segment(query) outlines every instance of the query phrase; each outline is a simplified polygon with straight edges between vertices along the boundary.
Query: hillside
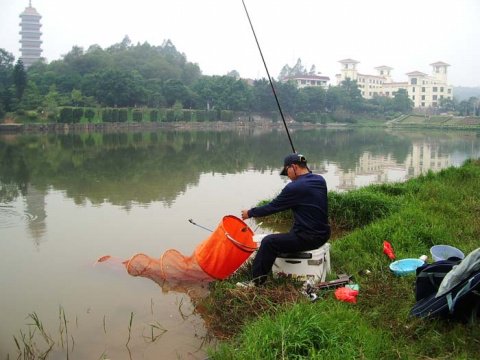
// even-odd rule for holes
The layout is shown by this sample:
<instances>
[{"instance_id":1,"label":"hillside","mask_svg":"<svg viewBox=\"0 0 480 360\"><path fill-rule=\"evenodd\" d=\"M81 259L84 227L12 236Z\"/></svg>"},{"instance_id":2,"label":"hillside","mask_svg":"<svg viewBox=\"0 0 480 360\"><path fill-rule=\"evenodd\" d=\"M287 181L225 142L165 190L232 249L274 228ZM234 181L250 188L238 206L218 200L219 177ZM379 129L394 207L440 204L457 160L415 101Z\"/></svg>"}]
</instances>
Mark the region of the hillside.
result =
<instances>
[{"instance_id":1,"label":"hillside","mask_svg":"<svg viewBox=\"0 0 480 360\"><path fill-rule=\"evenodd\" d=\"M475 97L480 98L480 87L454 87L453 89L454 99L455 97L458 101L467 100L472 97Z\"/></svg>"}]
</instances>

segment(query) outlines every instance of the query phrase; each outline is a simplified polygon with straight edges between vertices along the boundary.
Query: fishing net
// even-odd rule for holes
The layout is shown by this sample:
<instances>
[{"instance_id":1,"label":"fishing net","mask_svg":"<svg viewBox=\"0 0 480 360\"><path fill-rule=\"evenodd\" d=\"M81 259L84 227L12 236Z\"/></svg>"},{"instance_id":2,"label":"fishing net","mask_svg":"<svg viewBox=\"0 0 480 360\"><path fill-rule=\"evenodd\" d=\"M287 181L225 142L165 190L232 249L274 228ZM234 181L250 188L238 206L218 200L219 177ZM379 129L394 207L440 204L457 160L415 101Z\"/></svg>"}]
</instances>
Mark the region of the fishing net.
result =
<instances>
[{"instance_id":1,"label":"fishing net","mask_svg":"<svg viewBox=\"0 0 480 360\"><path fill-rule=\"evenodd\" d=\"M145 277L161 284L165 281L176 281L195 282L212 281L216 279L225 279L241 266L256 249L256 244L253 240L253 231L240 219L231 215L224 217L218 226L209 237L199 244L191 256L186 256L174 249L170 249L164 252L160 258L154 258L142 253L136 254L122 263L130 275ZM109 261L111 256L103 256L97 262Z\"/></svg>"},{"instance_id":2,"label":"fishing net","mask_svg":"<svg viewBox=\"0 0 480 360\"><path fill-rule=\"evenodd\" d=\"M144 254L137 254L128 260L125 265L128 273L133 276L140 276L148 278L158 283L161 283L166 280L173 281L197 282L206 281L210 281L215 280L204 272L197 262L194 256L185 256L176 250L170 249L165 252L159 259L153 258Z\"/></svg>"}]
</instances>

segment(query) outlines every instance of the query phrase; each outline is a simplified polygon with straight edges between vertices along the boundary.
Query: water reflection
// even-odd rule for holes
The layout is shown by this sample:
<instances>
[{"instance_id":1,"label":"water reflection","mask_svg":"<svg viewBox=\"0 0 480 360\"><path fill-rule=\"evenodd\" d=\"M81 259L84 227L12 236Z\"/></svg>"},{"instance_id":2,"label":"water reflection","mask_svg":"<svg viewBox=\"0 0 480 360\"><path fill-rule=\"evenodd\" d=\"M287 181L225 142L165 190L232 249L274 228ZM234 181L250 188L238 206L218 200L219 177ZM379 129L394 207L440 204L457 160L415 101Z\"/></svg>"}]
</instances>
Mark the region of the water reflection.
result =
<instances>
[{"instance_id":1,"label":"water reflection","mask_svg":"<svg viewBox=\"0 0 480 360\"><path fill-rule=\"evenodd\" d=\"M451 161L450 154L442 155L440 151L440 147L437 145L424 142L422 143L414 143L413 148L411 153L405 162L406 168L407 168L408 178L416 177L429 171L438 171L451 165Z\"/></svg>"},{"instance_id":2,"label":"water reflection","mask_svg":"<svg viewBox=\"0 0 480 360\"><path fill-rule=\"evenodd\" d=\"M25 213L29 216L26 217L28 218L27 225L30 233L36 245L38 246L42 240L42 238L46 231L46 224L45 220L47 216L45 205L45 199L46 193L44 190L40 190L36 188L32 185L28 185L27 190L25 196L26 209Z\"/></svg>"},{"instance_id":3,"label":"water reflection","mask_svg":"<svg viewBox=\"0 0 480 360\"><path fill-rule=\"evenodd\" d=\"M49 186L63 191L79 205L89 201L94 204L111 203L129 210L136 204L147 205L154 201L160 201L169 206L191 186L196 186L202 173L234 174L250 169L261 171L275 171L289 147L283 132L263 129L259 131L246 129L233 131L164 131L145 133L78 134L66 135L20 136L3 141L0 137L0 202L9 202L21 195L30 196L27 200L28 212L37 215L37 223L32 223L32 232L42 233L40 222L47 216L41 211L42 191ZM381 129L357 130L322 130L293 131L293 139L301 153L308 154L312 170L325 174L333 163L338 181L337 190L346 190L372 183L403 180L452 165L458 165L466 158L479 156L479 133L449 132L387 132Z\"/></svg>"},{"instance_id":4,"label":"water reflection","mask_svg":"<svg viewBox=\"0 0 480 360\"><path fill-rule=\"evenodd\" d=\"M421 143L412 143L412 149L403 162L398 162L391 153L384 155L376 155L366 151L359 156L355 169L349 169L345 171L340 168L335 168L334 173L339 179L336 190L350 190L370 184L377 184L407 180L411 178L417 177L430 171L436 172L452 165L451 154L440 155L440 145L423 142Z\"/></svg>"}]
</instances>

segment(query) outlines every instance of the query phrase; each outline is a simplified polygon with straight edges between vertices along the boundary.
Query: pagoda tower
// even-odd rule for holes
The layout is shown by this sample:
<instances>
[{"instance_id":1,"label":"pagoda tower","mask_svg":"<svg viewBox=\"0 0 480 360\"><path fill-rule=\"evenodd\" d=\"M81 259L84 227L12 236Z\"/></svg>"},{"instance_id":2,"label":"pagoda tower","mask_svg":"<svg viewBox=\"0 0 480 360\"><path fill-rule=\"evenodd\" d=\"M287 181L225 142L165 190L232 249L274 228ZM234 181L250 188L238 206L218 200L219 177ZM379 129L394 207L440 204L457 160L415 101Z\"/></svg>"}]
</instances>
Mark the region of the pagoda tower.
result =
<instances>
[{"instance_id":1,"label":"pagoda tower","mask_svg":"<svg viewBox=\"0 0 480 360\"><path fill-rule=\"evenodd\" d=\"M40 22L41 16L31 4L31 0L30 0L29 5L20 15L21 23L20 21L21 30L20 32L21 38L20 42L21 46L20 50L21 54L21 59L26 69L35 62L41 59L41 55L42 51L41 46L42 43L41 38L42 34L40 30L41 26Z\"/></svg>"}]
</instances>

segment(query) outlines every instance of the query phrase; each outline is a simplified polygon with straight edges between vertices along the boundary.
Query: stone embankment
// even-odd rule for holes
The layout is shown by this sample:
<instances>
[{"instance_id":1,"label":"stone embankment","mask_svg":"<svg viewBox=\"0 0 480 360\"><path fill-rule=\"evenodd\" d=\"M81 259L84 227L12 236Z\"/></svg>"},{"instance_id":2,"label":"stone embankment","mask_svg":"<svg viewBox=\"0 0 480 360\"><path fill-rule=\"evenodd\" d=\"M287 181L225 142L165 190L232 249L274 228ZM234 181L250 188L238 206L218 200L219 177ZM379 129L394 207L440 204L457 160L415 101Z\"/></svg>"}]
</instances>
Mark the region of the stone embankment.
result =
<instances>
[{"instance_id":1,"label":"stone embankment","mask_svg":"<svg viewBox=\"0 0 480 360\"><path fill-rule=\"evenodd\" d=\"M155 122L129 123L93 123L69 124L47 123L13 124L0 124L0 132L31 133L58 133L81 132L96 132L151 131L159 129L184 129L188 130L201 129L218 129L216 130L255 126L265 126L265 124L254 124L239 121L230 123L228 122Z\"/></svg>"},{"instance_id":2,"label":"stone embankment","mask_svg":"<svg viewBox=\"0 0 480 360\"><path fill-rule=\"evenodd\" d=\"M226 130L244 128L262 128L266 129L283 128L284 126L282 121L247 121L240 120L231 122L148 122L133 123L129 122L125 123L86 123L70 124L48 123L7 124L0 124L0 132L19 133L58 133L60 134L80 132L114 132L137 131L154 131L158 129L197 130ZM289 128L303 128L324 127L326 125L293 122L295 121L291 121L287 124ZM341 126L345 124L335 124Z\"/></svg>"}]
</instances>

